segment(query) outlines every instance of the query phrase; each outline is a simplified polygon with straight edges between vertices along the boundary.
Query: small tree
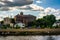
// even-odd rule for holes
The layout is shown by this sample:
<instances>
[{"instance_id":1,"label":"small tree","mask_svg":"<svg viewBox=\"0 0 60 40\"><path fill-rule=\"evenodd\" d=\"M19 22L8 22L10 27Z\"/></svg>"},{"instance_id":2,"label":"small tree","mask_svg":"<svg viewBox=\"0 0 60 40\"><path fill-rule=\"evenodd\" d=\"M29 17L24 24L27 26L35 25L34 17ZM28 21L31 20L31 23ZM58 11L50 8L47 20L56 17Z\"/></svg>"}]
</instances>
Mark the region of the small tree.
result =
<instances>
[{"instance_id":1,"label":"small tree","mask_svg":"<svg viewBox=\"0 0 60 40\"><path fill-rule=\"evenodd\" d=\"M15 25L17 26L13 28L19 29L21 27L17 25Z\"/></svg>"},{"instance_id":2,"label":"small tree","mask_svg":"<svg viewBox=\"0 0 60 40\"><path fill-rule=\"evenodd\" d=\"M33 27L32 25L32 28L36 28L35 24Z\"/></svg>"},{"instance_id":3,"label":"small tree","mask_svg":"<svg viewBox=\"0 0 60 40\"><path fill-rule=\"evenodd\" d=\"M1 21L1 24L5 23L3 22L5 21Z\"/></svg>"}]
</instances>

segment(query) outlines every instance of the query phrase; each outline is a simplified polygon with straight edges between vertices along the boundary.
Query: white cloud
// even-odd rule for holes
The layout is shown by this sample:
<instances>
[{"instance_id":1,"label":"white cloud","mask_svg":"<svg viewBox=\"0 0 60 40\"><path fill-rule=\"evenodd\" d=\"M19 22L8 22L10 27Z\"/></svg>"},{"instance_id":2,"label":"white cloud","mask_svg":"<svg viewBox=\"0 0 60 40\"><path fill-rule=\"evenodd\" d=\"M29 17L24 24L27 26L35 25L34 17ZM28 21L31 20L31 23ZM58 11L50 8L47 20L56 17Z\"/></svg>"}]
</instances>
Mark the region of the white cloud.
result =
<instances>
[{"instance_id":1,"label":"white cloud","mask_svg":"<svg viewBox=\"0 0 60 40\"><path fill-rule=\"evenodd\" d=\"M34 8L31 10L42 10L40 11L44 10L44 8L40 6L33 4L31 4L30 7Z\"/></svg>"},{"instance_id":2,"label":"white cloud","mask_svg":"<svg viewBox=\"0 0 60 40\"><path fill-rule=\"evenodd\" d=\"M31 10L35 11L33 10L38 11L40 11L38 10L43 11L44 9L44 8L40 6L38 6L34 4L30 4L30 5L19 6L11 7L1 7L0 10L3 11L12 10L21 9L28 10L26 9Z\"/></svg>"},{"instance_id":3,"label":"white cloud","mask_svg":"<svg viewBox=\"0 0 60 40\"><path fill-rule=\"evenodd\" d=\"M44 16L52 14L56 16L56 19L60 19L60 9L55 9L50 7L46 8L44 8L40 6L33 4L30 5L26 6L28 5L24 6L21 7L27 9L27 8L31 8L31 10L35 11L33 10L37 11L41 11L40 12L37 17L38 18L42 18Z\"/></svg>"},{"instance_id":4,"label":"white cloud","mask_svg":"<svg viewBox=\"0 0 60 40\"><path fill-rule=\"evenodd\" d=\"M35 5L36 4L29 4L31 5L27 5L19 7L17 8L28 9L35 10L35 11L39 10L43 11L45 9L43 7Z\"/></svg>"},{"instance_id":5,"label":"white cloud","mask_svg":"<svg viewBox=\"0 0 60 40\"><path fill-rule=\"evenodd\" d=\"M32 4L28 6L24 6L23 8L30 8L28 7L32 8L33 12L34 10L39 11L40 11L39 15L36 17L41 18L44 16L52 14L56 16L56 19L60 19L60 9L55 9L50 7L46 8L44 8L40 6L33 4Z\"/></svg>"},{"instance_id":6,"label":"white cloud","mask_svg":"<svg viewBox=\"0 0 60 40\"><path fill-rule=\"evenodd\" d=\"M49 8L44 9L43 14L40 10L39 18L43 18L41 17L52 14L56 16L56 19L60 19L60 10L57 9L57 10L53 8L47 7Z\"/></svg>"},{"instance_id":7,"label":"white cloud","mask_svg":"<svg viewBox=\"0 0 60 40\"><path fill-rule=\"evenodd\" d=\"M52 14L56 16L56 19L60 19L60 9L54 9L54 8L48 7L48 8L45 8L34 4L26 5L25 6L20 6L18 7L18 6L15 6L15 7L1 7L0 9L2 10L9 10L11 12L11 14L9 14L9 15L13 15L14 16L15 14L14 15L12 14L14 12L15 13L15 12L20 12L20 11L26 12L26 14L29 13L30 11L33 11L36 12L36 11L40 11L40 13L38 12L37 18L42 18L44 16ZM0 15L0 17L6 17L6 16L9 16L6 13L8 13L8 12L2 11L2 15ZM26 9L29 9L27 13ZM21 9L24 9L24 10L21 10ZM16 11L19 10L19 11ZM12 11L14 11L12 12ZM17 13L16 13L17 14ZM36 14L37 14L37 13ZM3 16L2 16L3 15Z\"/></svg>"},{"instance_id":8,"label":"white cloud","mask_svg":"<svg viewBox=\"0 0 60 40\"><path fill-rule=\"evenodd\" d=\"M42 14L39 14L38 18L43 18L41 17L48 15L46 14L40 13Z\"/></svg>"},{"instance_id":9,"label":"white cloud","mask_svg":"<svg viewBox=\"0 0 60 40\"><path fill-rule=\"evenodd\" d=\"M8 15L6 14L0 14L0 21L1 21L6 17L8 17Z\"/></svg>"},{"instance_id":10,"label":"white cloud","mask_svg":"<svg viewBox=\"0 0 60 40\"><path fill-rule=\"evenodd\" d=\"M1 7L6 6L6 7L9 6L9 7L12 6L21 6L31 4L33 3L33 0L0 0L0 5Z\"/></svg>"},{"instance_id":11,"label":"white cloud","mask_svg":"<svg viewBox=\"0 0 60 40\"><path fill-rule=\"evenodd\" d=\"M8 0L6 1L15 2L12 0Z\"/></svg>"},{"instance_id":12,"label":"white cloud","mask_svg":"<svg viewBox=\"0 0 60 40\"><path fill-rule=\"evenodd\" d=\"M0 11L8 11L13 10L17 10L18 7L2 7L1 6Z\"/></svg>"},{"instance_id":13,"label":"white cloud","mask_svg":"<svg viewBox=\"0 0 60 40\"><path fill-rule=\"evenodd\" d=\"M37 1L35 2L37 3L41 3L43 2L39 0Z\"/></svg>"},{"instance_id":14,"label":"white cloud","mask_svg":"<svg viewBox=\"0 0 60 40\"><path fill-rule=\"evenodd\" d=\"M5 3L1 2L0 1L0 5L5 5Z\"/></svg>"}]
</instances>

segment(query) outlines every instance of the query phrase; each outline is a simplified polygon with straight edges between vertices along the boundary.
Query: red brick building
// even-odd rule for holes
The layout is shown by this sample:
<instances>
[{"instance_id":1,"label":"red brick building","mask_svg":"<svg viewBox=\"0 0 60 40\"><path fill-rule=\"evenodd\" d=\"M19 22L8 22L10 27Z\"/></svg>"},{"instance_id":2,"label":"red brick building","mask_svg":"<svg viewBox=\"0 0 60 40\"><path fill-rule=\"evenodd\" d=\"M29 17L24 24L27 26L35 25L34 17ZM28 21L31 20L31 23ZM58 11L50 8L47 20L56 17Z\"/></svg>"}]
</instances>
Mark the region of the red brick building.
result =
<instances>
[{"instance_id":1,"label":"red brick building","mask_svg":"<svg viewBox=\"0 0 60 40\"><path fill-rule=\"evenodd\" d=\"M21 12L21 13L15 16L14 18L16 23L21 23L28 24L28 22L32 22L32 21L36 20L36 17L32 15L23 15L23 12Z\"/></svg>"}]
</instances>

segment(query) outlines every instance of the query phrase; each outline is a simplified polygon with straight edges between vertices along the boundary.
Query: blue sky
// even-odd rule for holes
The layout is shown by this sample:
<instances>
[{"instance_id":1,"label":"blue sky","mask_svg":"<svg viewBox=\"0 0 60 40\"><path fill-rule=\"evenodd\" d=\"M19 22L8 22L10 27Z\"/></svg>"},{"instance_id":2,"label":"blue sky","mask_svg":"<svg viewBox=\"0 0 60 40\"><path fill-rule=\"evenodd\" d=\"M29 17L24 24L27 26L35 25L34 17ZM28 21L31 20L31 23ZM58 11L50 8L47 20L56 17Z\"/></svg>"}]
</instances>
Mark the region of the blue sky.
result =
<instances>
[{"instance_id":1,"label":"blue sky","mask_svg":"<svg viewBox=\"0 0 60 40\"><path fill-rule=\"evenodd\" d=\"M9 18L12 14L13 17L21 12L21 11L24 12L25 16L26 15L30 14L36 16L38 18L42 18L42 17L47 15L48 13L48 15L52 14L56 16L56 19L60 19L60 0L0 0L0 20L4 19L3 18L8 16ZM17 6L17 4L18 4L18 5Z\"/></svg>"},{"instance_id":2,"label":"blue sky","mask_svg":"<svg viewBox=\"0 0 60 40\"><path fill-rule=\"evenodd\" d=\"M43 6L44 8L51 7L56 9L60 9L60 0L38 0L39 1L43 2L41 3L37 3L39 6ZM34 0L34 3L35 5L37 0Z\"/></svg>"}]
</instances>

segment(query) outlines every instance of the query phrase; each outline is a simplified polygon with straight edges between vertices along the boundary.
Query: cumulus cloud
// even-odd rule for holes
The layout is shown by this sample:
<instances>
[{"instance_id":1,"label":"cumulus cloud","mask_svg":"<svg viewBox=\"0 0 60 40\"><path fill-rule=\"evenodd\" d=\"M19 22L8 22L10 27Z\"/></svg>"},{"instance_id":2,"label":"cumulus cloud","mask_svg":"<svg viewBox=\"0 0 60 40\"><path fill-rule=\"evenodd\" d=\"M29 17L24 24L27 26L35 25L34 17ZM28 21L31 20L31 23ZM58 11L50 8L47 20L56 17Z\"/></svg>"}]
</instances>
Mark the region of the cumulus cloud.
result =
<instances>
[{"instance_id":1,"label":"cumulus cloud","mask_svg":"<svg viewBox=\"0 0 60 40\"><path fill-rule=\"evenodd\" d=\"M43 11L45 9L43 7L35 5L36 4L29 4L31 5L27 5L19 7L19 8L27 10L25 9L29 9L35 11L39 11L39 10Z\"/></svg>"},{"instance_id":2,"label":"cumulus cloud","mask_svg":"<svg viewBox=\"0 0 60 40\"><path fill-rule=\"evenodd\" d=\"M2 7L1 6L0 11L4 11L13 10L19 9L28 10L37 11L41 10L42 11L45 9L43 7L35 5L36 4L31 4L29 5L20 6L10 7Z\"/></svg>"},{"instance_id":3,"label":"cumulus cloud","mask_svg":"<svg viewBox=\"0 0 60 40\"><path fill-rule=\"evenodd\" d=\"M36 10L37 11L38 10L42 10L40 11L44 10L44 8L40 6L33 4L31 4L30 7L34 8L31 10Z\"/></svg>"},{"instance_id":4,"label":"cumulus cloud","mask_svg":"<svg viewBox=\"0 0 60 40\"><path fill-rule=\"evenodd\" d=\"M31 5L18 6L12 7L1 7L0 10L2 11L6 10L5 11L9 10L9 11L13 10L11 11L15 10L16 10L17 13L17 10L21 11L21 9L24 9L26 12L26 13L28 13L32 11L37 12L35 11L40 11L36 13L34 14L37 14L38 13L37 18L42 18L44 16L52 14L56 16L56 19L60 19L60 9L55 9L50 7L46 8L33 4L29 4ZM27 9L31 11L27 11L29 12L26 11ZM4 16L4 15L3 14L3 16ZM14 12L15 12L15 11L14 11Z\"/></svg>"},{"instance_id":5,"label":"cumulus cloud","mask_svg":"<svg viewBox=\"0 0 60 40\"><path fill-rule=\"evenodd\" d=\"M0 0L0 7L5 6L20 6L29 4L33 3L33 0Z\"/></svg>"},{"instance_id":6,"label":"cumulus cloud","mask_svg":"<svg viewBox=\"0 0 60 40\"><path fill-rule=\"evenodd\" d=\"M0 21L4 20L2 19L9 16L8 15L8 14L0 14ZM4 12L3 11L3 13L4 13Z\"/></svg>"},{"instance_id":7,"label":"cumulus cloud","mask_svg":"<svg viewBox=\"0 0 60 40\"><path fill-rule=\"evenodd\" d=\"M56 9L48 7L49 8L45 8L43 12L41 11L40 10L39 18L42 18L43 16L50 15L52 14L56 16L56 19L60 19L60 10L58 9Z\"/></svg>"},{"instance_id":8,"label":"cumulus cloud","mask_svg":"<svg viewBox=\"0 0 60 40\"><path fill-rule=\"evenodd\" d=\"M18 8L14 7L0 7L0 11L5 11L16 10Z\"/></svg>"},{"instance_id":9,"label":"cumulus cloud","mask_svg":"<svg viewBox=\"0 0 60 40\"><path fill-rule=\"evenodd\" d=\"M39 0L37 1L35 2L37 3L41 3L43 2Z\"/></svg>"},{"instance_id":10,"label":"cumulus cloud","mask_svg":"<svg viewBox=\"0 0 60 40\"><path fill-rule=\"evenodd\" d=\"M18 8L20 8L20 6L32 4L33 2L33 0L0 0L0 11L3 11L14 10Z\"/></svg>"},{"instance_id":11,"label":"cumulus cloud","mask_svg":"<svg viewBox=\"0 0 60 40\"><path fill-rule=\"evenodd\" d=\"M33 11L40 11L40 12L37 18L42 18L43 16L50 15L52 14L56 16L56 19L60 19L60 9L55 9L50 7L46 8L33 4L29 4L31 5L26 6L28 5L22 6L19 8L26 9L31 9Z\"/></svg>"}]
</instances>

